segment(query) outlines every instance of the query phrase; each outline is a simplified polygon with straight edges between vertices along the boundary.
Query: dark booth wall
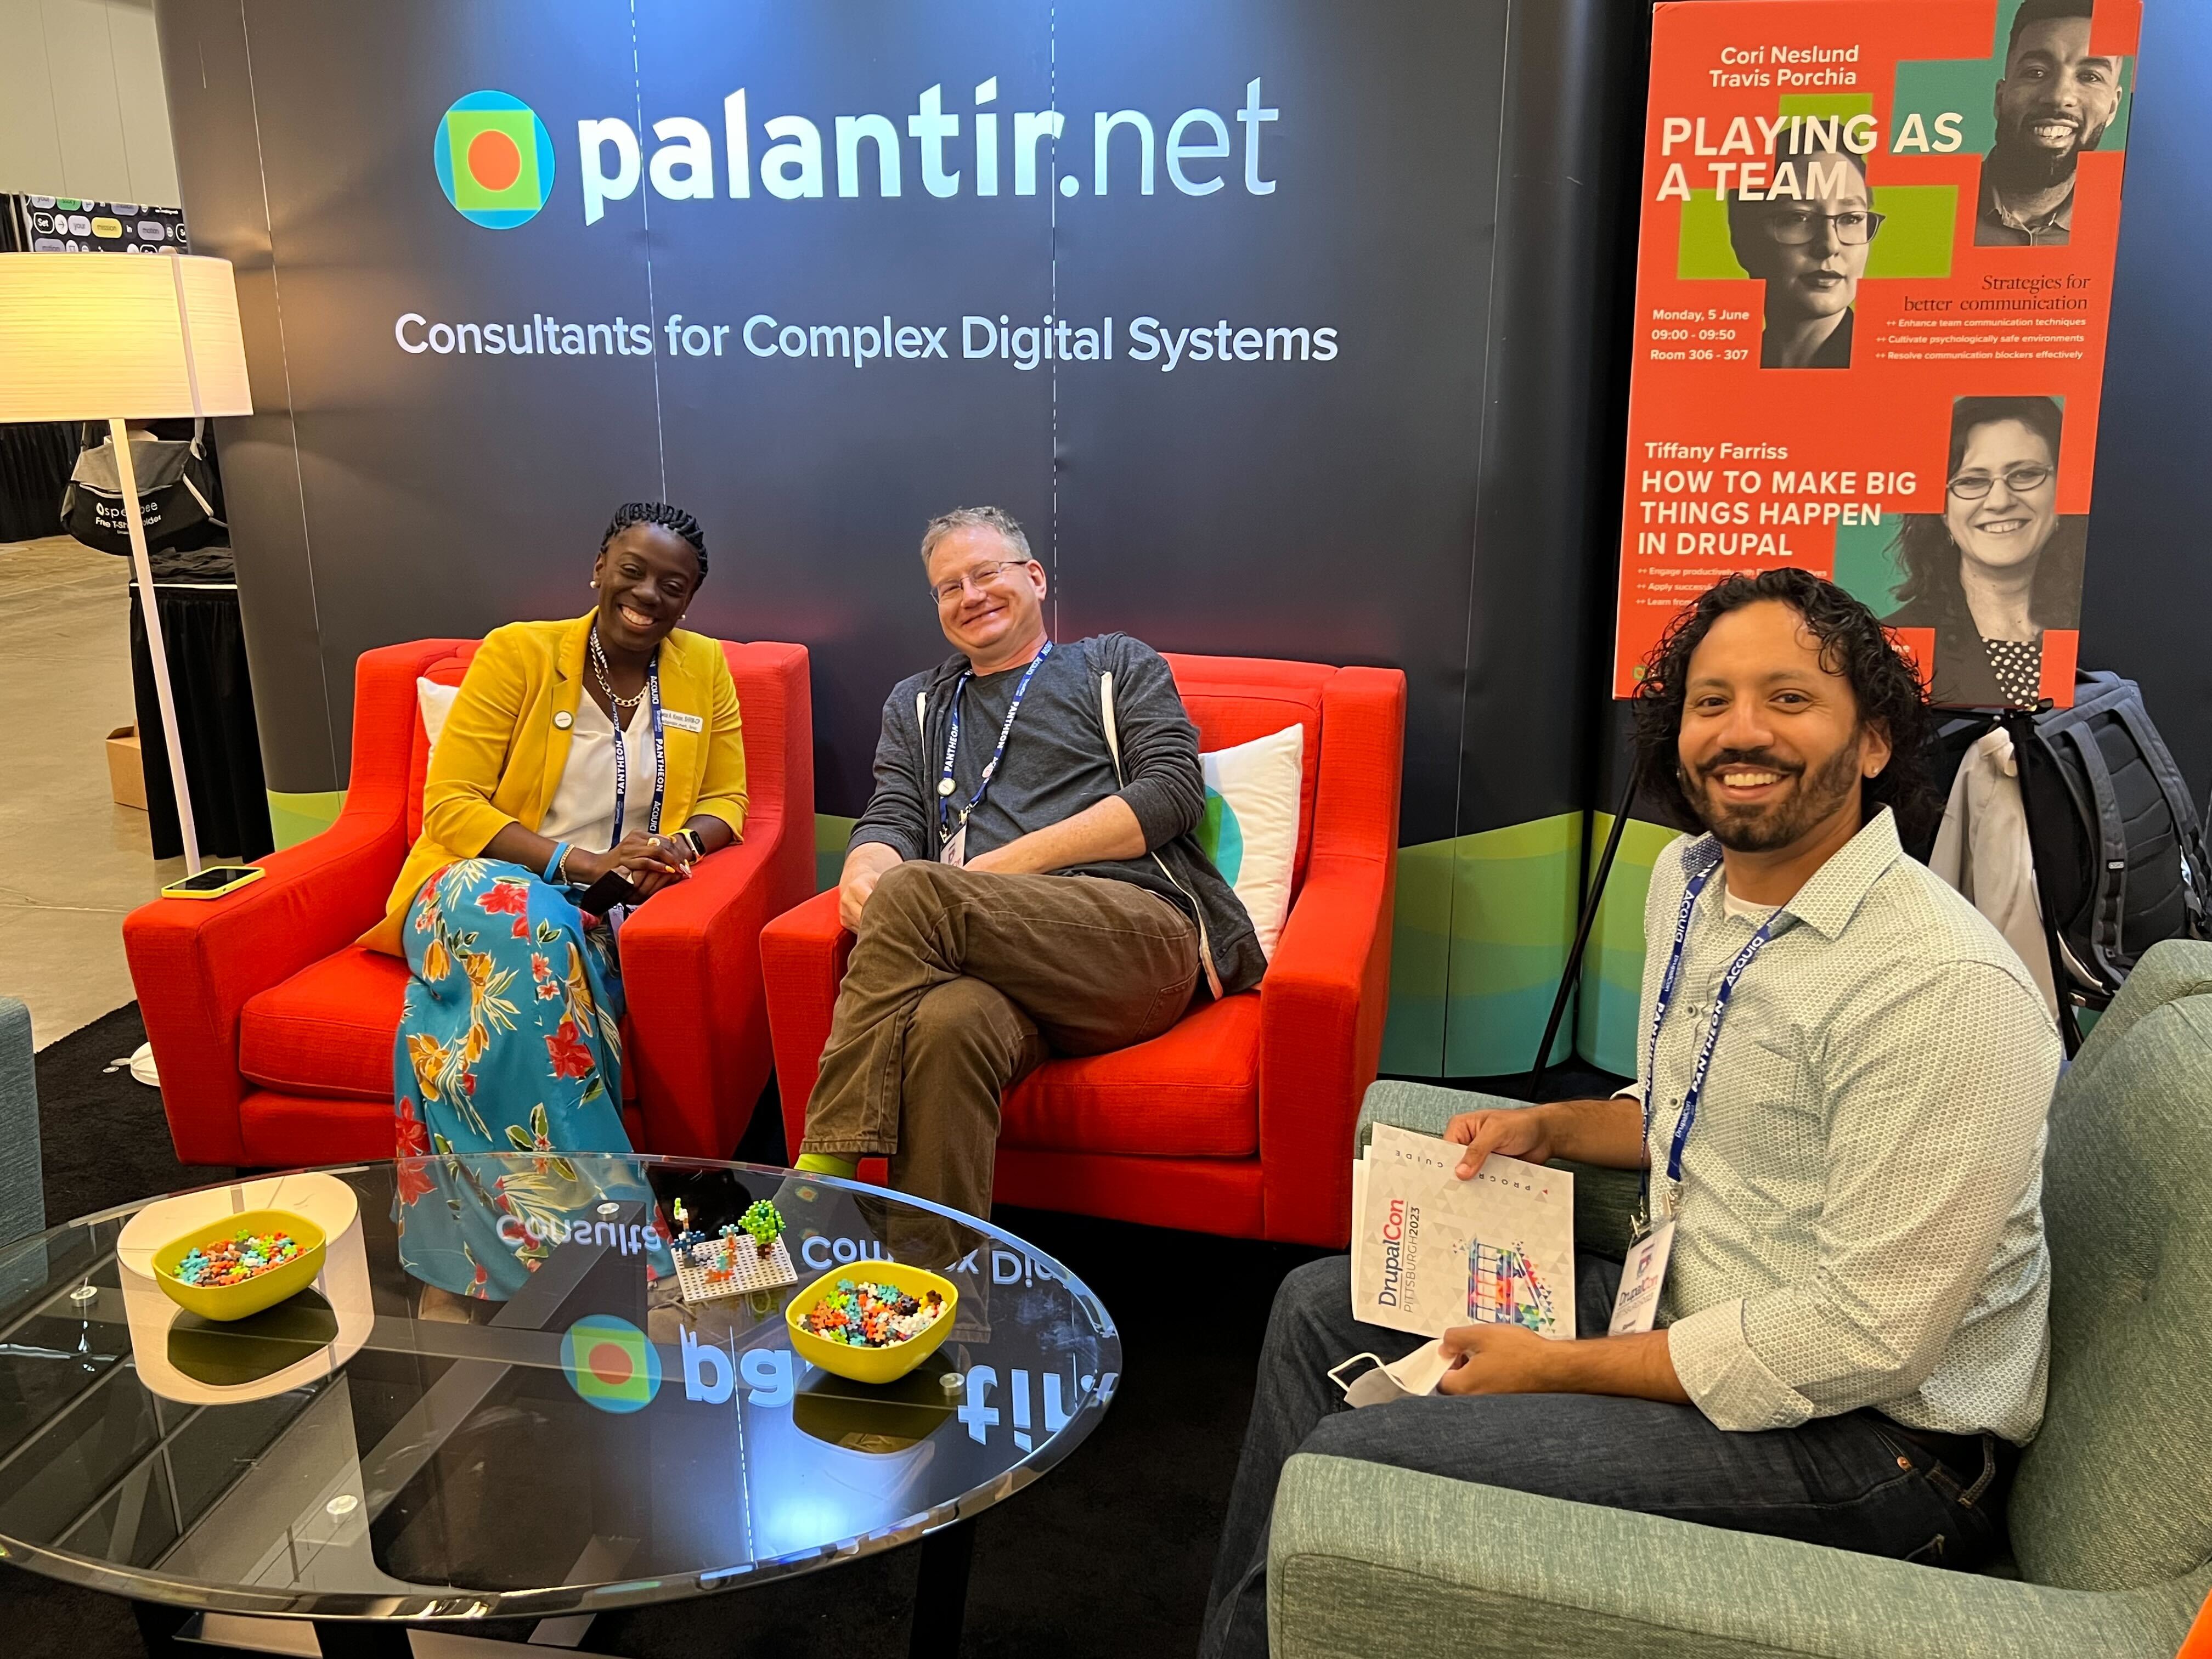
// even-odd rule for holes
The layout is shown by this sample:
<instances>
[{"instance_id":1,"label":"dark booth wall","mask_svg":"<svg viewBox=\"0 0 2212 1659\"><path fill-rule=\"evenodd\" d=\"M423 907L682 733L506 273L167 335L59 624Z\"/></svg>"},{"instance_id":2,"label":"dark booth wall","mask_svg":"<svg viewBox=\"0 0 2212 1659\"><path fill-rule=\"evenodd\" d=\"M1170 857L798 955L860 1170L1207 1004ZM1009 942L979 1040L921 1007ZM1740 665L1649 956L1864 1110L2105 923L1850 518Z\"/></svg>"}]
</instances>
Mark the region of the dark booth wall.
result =
<instances>
[{"instance_id":1,"label":"dark booth wall","mask_svg":"<svg viewBox=\"0 0 2212 1659\"><path fill-rule=\"evenodd\" d=\"M1390 1068L1468 1074L1525 1066L1565 951L1583 851L1583 766L1603 692L1588 619L1602 612L1619 458L1602 437L1627 132L1640 106L1641 12L1619 4L1206 0L1202 3L659 4L158 0L182 191L197 246L237 264L258 410L222 434L245 612L272 790L303 819L331 811L347 771L353 661L377 644L581 611L599 532L616 502L662 495L701 517L714 559L690 624L724 637L793 639L810 647L824 841L861 805L882 699L892 680L945 654L914 552L923 521L954 503L996 501L1023 519L1050 574L1060 635L1126 629L1161 648L1401 665L1411 683ZM458 182L453 160L488 123L518 140L536 171L490 197ZM942 356L885 352L885 325L939 331ZM543 347L549 320L571 350L484 353L484 332ZM492 90L503 112L448 110Z\"/></svg>"},{"instance_id":2,"label":"dark booth wall","mask_svg":"<svg viewBox=\"0 0 2212 1659\"><path fill-rule=\"evenodd\" d=\"M2138 680L2148 708L2202 806L2212 787L2212 542L2189 484L2212 463L2212 324L2208 323L2205 272L2212 270L2212 214L2208 214L2204 160L2212 149L2212 10L2191 0L2149 0L2145 8L2111 321L2081 623L2081 662Z\"/></svg>"}]
</instances>

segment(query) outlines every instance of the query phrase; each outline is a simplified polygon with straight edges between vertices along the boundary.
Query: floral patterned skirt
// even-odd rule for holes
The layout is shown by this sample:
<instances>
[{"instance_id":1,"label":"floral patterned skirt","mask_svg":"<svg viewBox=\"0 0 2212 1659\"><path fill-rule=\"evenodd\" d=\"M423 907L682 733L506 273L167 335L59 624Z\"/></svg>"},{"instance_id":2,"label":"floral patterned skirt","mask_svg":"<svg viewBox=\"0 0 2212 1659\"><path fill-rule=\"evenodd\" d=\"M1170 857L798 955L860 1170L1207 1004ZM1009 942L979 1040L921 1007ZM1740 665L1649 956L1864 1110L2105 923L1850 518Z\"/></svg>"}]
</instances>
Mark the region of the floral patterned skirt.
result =
<instances>
[{"instance_id":1,"label":"floral patterned skirt","mask_svg":"<svg viewBox=\"0 0 2212 1659\"><path fill-rule=\"evenodd\" d=\"M620 1027L624 1005L613 936L604 926L589 926L567 895L520 864L476 858L449 864L426 881L410 908L404 936L410 976L394 1049L401 1261L415 1276L455 1294L506 1300L550 1253L549 1228L523 1224L562 1218L616 1194L604 1182L585 1182L560 1152L623 1153L632 1150L622 1119ZM453 1155L489 1152L538 1155L505 1164L503 1175ZM650 1200L641 1179L629 1195Z\"/></svg>"}]
</instances>

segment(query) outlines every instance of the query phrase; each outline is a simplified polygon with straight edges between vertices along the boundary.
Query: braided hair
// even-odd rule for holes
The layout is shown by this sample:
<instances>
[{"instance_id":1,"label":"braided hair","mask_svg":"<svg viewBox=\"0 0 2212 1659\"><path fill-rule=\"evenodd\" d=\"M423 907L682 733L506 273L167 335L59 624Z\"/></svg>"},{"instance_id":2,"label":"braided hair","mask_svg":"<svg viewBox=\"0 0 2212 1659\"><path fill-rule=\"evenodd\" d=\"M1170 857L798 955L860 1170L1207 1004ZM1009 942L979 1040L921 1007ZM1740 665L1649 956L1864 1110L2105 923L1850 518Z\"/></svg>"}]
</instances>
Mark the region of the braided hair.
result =
<instances>
[{"instance_id":1,"label":"braided hair","mask_svg":"<svg viewBox=\"0 0 2212 1659\"><path fill-rule=\"evenodd\" d=\"M708 573L708 559L702 531L694 515L670 504L658 501L631 501L618 507L603 537L600 550L603 554L612 540L624 530L641 524L664 529L685 542L695 553L698 568L697 584L702 584Z\"/></svg>"}]
</instances>

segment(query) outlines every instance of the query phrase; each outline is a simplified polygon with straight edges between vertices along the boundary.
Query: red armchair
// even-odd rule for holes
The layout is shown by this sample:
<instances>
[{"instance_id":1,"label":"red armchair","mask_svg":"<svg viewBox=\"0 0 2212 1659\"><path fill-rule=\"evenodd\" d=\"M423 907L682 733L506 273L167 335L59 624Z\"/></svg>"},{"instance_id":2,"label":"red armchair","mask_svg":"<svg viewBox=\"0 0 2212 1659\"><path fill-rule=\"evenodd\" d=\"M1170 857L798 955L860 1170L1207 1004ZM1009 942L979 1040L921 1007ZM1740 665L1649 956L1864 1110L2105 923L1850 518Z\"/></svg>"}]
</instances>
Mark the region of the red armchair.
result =
<instances>
[{"instance_id":1,"label":"red armchair","mask_svg":"<svg viewBox=\"0 0 2212 1659\"><path fill-rule=\"evenodd\" d=\"M457 684L477 647L474 641L426 640L369 651L358 661L351 782L343 811L328 831L264 860L264 878L217 902L158 899L126 918L124 938L179 1158L185 1164L273 1167L392 1156L393 1144L392 1048L408 973L403 961L354 943L380 916L420 824L428 745L417 707L416 677ZM763 924L813 889L812 744L807 652L794 644L724 644L744 713L750 802L743 842L701 863L693 879L656 897L624 926L621 951L629 1012L624 1035L625 1116L636 1147L671 1154L727 1156L741 1135L771 1070L756 939Z\"/></svg>"},{"instance_id":2,"label":"red armchair","mask_svg":"<svg viewBox=\"0 0 2212 1659\"><path fill-rule=\"evenodd\" d=\"M1104 1055L1050 1060L1007 1093L994 1191L999 1200L1213 1233L1340 1246L1346 1241L1353 1127L1362 1096L1376 1073L1387 1001L1406 691L1402 672L1280 661L1170 654L1167 659L1206 750L1252 740L1297 721L1306 729L1300 834L1291 913L1261 988L1198 1008L1158 1039ZM832 890L773 921L762 935L761 947L787 1134L795 1149L854 936L842 929Z\"/></svg>"}]
</instances>

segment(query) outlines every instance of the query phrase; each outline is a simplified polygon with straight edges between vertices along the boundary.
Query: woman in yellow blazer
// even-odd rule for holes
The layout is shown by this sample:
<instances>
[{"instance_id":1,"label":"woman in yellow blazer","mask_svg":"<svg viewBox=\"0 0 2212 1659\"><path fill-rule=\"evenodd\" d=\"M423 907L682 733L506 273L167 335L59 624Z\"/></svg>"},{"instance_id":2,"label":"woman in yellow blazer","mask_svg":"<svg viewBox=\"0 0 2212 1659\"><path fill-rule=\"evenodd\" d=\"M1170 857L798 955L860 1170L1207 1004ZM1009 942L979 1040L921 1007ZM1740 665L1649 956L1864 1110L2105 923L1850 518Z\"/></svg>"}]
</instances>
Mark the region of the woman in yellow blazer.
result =
<instances>
[{"instance_id":1,"label":"woman in yellow blazer","mask_svg":"<svg viewBox=\"0 0 2212 1659\"><path fill-rule=\"evenodd\" d=\"M614 937L623 912L587 917L577 902L601 876L620 872L645 901L740 835L747 799L737 690L719 643L676 628L707 571L704 537L689 513L652 501L623 505L611 522L592 574L598 608L574 621L514 623L493 631L473 659L434 750L424 788L422 827L380 922L363 943L406 957L411 973L393 1056L399 1155L630 1151L621 1116L622 987ZM581 1198L569 1165L554 1155L481 1190L467 1166L439 1159L402 1166L402 1255L418 1277L456 1292L504 1299L548 1252L547 1229L526 1224L567 1215Z\"/></svg>"}]
</instances>

